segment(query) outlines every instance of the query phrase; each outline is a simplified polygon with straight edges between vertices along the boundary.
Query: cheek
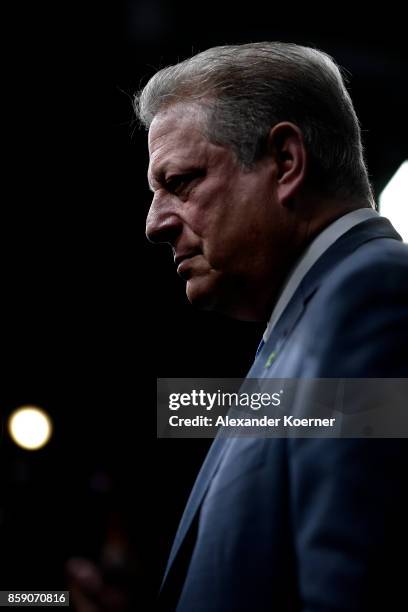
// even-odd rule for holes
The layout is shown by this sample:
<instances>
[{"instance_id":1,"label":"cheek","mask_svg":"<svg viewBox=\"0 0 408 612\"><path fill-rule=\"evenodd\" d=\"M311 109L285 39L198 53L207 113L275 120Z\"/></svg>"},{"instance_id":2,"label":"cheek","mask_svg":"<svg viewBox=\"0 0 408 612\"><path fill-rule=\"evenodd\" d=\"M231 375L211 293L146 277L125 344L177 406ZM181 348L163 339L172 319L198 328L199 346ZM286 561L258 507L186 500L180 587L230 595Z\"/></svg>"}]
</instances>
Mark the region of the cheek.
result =
<instances>
[{"instance_id":1,"label":"cheek","mask_svg":"<svg viewBox=\"0 0 408 612\"><path fill-rule=\"evenodd\" d=\"M217 268L224 262L236 259L246 243L254 240L256 232L248 212L251 210L251 202L247 201L247 196L243 190L220 187L206 192L196 202L192 202L188 210L188 222L193 232L201 238L204 257L208 260L212 267Z\"/></svg>"}]
</instances>

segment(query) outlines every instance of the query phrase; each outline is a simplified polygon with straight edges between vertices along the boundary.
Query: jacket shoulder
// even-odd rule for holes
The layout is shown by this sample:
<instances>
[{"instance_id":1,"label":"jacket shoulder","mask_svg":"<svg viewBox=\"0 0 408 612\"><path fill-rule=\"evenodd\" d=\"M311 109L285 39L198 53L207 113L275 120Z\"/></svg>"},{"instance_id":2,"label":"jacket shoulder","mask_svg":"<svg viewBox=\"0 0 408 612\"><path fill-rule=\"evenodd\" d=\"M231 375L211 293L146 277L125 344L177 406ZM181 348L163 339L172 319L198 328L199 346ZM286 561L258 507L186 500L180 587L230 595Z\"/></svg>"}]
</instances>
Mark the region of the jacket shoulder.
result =
<instances>
[{"instance_id":1,"label":"jacket shoulder","mask_svg":"<svg viewBox=\"0 0 408 612\"><path fill-rule=\"evenodd\" d=\"M363 245L345 259L336 267L314 295L309 306L309 351L314 360L314 377L391 377L408 376L408 361L405 356L405 347L408 343L408 246L396 240L380 239Z\"/></svg>"}]
</instances>

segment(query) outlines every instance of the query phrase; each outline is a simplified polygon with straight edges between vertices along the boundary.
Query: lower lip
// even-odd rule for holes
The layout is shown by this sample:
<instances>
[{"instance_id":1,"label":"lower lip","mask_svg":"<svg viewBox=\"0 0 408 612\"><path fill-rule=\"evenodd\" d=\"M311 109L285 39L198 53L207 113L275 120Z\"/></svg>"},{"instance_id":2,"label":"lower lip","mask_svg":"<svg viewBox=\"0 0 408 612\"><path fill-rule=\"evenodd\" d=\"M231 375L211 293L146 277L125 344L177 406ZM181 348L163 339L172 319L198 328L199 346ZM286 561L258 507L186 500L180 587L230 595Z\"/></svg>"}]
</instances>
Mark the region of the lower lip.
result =
<instances>
[{"instance_id":1,"label":"lower lip","mask_svg":"<svg viewBox=\"0 0 408 612\"><path fill-rule=\"evenodd\" d=\"M193 258L193 256L184 259L180 262L177 268L177 273L182 276L186 281L186 274L191 271L191 261Z\"/></svg>"},{"instance_id":2,"label":"lower lip","mask_svg":"<svg viewBox=\"0 0 408 612\"><path fill-rule=\"evenodd\" d=\"M189 266L189 262L191 258L185 258L187 259L183 259L179 264L177 268L177 273L180 274L184 272L188 267Z\"/></svg>"}]
</instances>

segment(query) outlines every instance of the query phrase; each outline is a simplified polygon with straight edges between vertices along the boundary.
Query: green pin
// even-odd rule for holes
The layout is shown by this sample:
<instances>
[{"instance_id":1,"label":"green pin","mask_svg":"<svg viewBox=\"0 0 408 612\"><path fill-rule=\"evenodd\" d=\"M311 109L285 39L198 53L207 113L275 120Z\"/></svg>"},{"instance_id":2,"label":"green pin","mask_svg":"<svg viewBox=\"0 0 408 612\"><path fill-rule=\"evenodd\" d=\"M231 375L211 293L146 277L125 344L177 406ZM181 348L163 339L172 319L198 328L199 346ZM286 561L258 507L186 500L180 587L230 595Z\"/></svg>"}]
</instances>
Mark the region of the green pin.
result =
<instances>
[{"instance_id":1,"label":"green pin","mask_svg":"<svg viewBox=\"0 0 408 612\"><path fill-rule=\"evenodd\" d=\"M269 356L266 362L264 367L267 368L269 368L274 360L276 356L276 353L274 352L272 352Z\"/></svg>"}]
</instances>

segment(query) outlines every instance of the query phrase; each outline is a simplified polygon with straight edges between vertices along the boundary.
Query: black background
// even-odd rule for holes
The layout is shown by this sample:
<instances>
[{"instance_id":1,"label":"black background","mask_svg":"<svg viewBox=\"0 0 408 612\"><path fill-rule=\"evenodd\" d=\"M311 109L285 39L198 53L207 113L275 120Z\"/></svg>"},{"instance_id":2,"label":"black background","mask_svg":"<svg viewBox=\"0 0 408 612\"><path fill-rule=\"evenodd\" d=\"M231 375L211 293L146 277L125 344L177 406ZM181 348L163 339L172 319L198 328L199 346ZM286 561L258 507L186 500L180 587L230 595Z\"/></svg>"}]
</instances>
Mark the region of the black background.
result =
<instances>
[{"instance_id":1,"label":"black background","mask_svg":"<svg viewBox=\"0 0 408 612\"><path fill-rule=\"evenodd\" d=\"M131 96L157 69L213 45L275 39L313 45L330 53L350 74L350 89L362 127L370 175L377 195L407 155L406 111L408 104L404 18L389 7L357 17L345 4L299 8L257 4L228 6L221 3L186 4L155 0L117 1L109 7L76 6L71 3L20 4L13 11L3 8L2 133L2 197L0 231L1 301L1 371L0 404L3 426L12 409L28 402L44 407L54 419L55 433L48 447L32 453L17 448L3 431L0 447L1 475L0 529L0 586L4 589L52 589L64 587L64 563L73 554L98 559L113 516L130 542L141 585L161 572L178 518L209 441L155 440L155 377L243 376L250 366L263 326L231 321L215 315L196 312L186 302L183 283L176 275L169 248L149 245L144 236L144 223L149 203L146 136L133 119Z\"/></svg>"}]
</instances>

